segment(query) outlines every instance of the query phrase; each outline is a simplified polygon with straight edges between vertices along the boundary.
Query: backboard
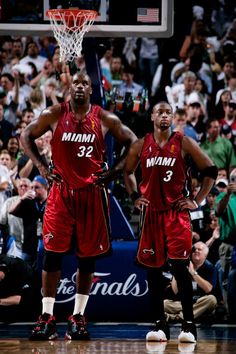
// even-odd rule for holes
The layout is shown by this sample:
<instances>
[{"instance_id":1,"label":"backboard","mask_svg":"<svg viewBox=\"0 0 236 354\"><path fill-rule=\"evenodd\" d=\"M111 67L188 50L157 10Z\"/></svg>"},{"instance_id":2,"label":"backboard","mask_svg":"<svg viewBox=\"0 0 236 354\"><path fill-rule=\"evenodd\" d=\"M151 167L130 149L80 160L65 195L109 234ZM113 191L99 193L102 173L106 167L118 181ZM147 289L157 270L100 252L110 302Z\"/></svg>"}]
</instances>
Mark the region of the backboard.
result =
<instances>
[{"instance_id":1,"label":"backboard","mask_svg":"<svg viewBox=\"0 0 236 354\"><path fill-rule=\"evenodd\" d=\"M92 37L147 37L164 38L171 37L173 33L174 0L133 0L129 2L122 2L118 0L23 0L0 0L0 35L14 35L12 36L26 35L53 36L49 21L46 15L47 9L64 8L68 8L73 7L83 9L92 9L97 11L99 15L90 30L86 35ZM132 8L127 8L127 5Z\"/></svg>"}]
</instances>

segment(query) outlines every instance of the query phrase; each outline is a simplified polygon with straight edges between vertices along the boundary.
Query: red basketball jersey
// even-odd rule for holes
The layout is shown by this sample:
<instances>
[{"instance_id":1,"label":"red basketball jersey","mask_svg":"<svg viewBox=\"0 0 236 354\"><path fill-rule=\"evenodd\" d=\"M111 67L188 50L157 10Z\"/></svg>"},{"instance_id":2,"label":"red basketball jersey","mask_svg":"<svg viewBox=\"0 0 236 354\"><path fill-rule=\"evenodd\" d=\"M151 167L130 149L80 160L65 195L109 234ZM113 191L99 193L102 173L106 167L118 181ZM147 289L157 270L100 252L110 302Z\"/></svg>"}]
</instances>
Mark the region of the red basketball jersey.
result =
<instances>
[{"instance_id":1,"label":"red basketball jersey","mask_svg":"<svg viewBox=\"0 0 236 354\"><path fill-rule=\"evenodd\" d=\"M61 115L58 121L57 126L51 141L54 171L60 175L65 183L71 188L81 188L89 184L93 183L94 179L92 175L96 172L101 171L101 165L104 160L105 152L105 142L102 133L100 116L101 112L101 107L92 104L90 111L82 122L78 122L71 110L69 102L61 103Z\"/></svg>"},{"instance_id":2,"label":"red basketball jersey","mask_svg":"<svg viewBox=\"0 0 236 354\"><path fill-rule=\"evenodd\" d=\"M162 147L159 146L154 139L153 133L150 133L145 136L144 143L141 154L142 180L140 184L140 190L143 196L145 196L150 202L150 208L155 210L162 211L172 208L175 202L188 193L187 188L189 177L186 164L181 152L181 150L183 135L178 132L173 132L167 143Z\"/></svg>"}]
</instances>

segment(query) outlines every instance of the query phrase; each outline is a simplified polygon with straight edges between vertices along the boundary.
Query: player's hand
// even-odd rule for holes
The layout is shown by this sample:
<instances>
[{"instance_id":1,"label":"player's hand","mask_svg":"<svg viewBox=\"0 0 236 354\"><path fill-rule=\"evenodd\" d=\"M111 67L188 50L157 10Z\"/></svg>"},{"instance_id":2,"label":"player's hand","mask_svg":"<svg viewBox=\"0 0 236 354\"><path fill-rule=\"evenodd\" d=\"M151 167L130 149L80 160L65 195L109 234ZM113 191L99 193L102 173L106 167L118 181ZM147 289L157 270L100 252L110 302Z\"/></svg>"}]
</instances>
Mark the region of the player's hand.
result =
<instances>
[{"instance_id":1,"label":"player's hand","mask_svg":"<svg viewBox=\"0 0 236 354\"><path fill-rule=\"evenodd\" d=\"M136 200L134 202L135 209L136 208L140 210L142 210L144 206L146 207L150 204L149 200L148 200L144 197L142 196L140 197Z\"/></svg>"},{"instance_id":2,"label":"player's hand","mask_svg":"<svg viewBox=\"0 0 236 354\"><path fill-rule=\"evenodd\" d=\"M61 176L57 174L52 172L49 167L46 166L42 164L43 165L37 166L37 167L39 171L41 176L46 179L49 183L50 185L54 180L57 183L63 182Z\"/></svg>"},{"instance_id":3,"label":"player's hand","mask_svg":"<svg viewBox=\"0 0 236 354\"><path fill-rule=\"evenodd\" d=\"M177 201L176 206L177 210L181 211L189 209L189 210L193 210L196 209L196 205L195 204L191 199L187 198L184 198Z\"/></svg>"},{"instance_id":4,"label":"player's hand","mask_svg":"<svg viewBox=\"0 0 236 354\"><path fill-rule=\"evenodd\" d=\"M113 169L110 169L105 171L94 173L93 176L95 176L94 184L98 186L104 187L106 185L115 179L118 175L118 171Z\"/></svg>"}]
</instances>

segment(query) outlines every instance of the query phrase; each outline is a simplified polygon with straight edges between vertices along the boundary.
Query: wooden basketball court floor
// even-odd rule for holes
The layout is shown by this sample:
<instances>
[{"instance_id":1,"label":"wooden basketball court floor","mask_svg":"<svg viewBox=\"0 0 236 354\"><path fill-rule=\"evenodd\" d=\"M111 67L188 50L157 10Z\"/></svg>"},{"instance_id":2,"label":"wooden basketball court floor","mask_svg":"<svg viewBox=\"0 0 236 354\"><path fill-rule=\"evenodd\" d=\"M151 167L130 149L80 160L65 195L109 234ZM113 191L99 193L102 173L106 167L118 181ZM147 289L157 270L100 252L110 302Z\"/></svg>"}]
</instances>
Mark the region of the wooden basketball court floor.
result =
<instances>
[{"instance_id":1,"label":"wooden basketball court floor","mask_svg":"<svg viewBox=\"0 0 236 354\"><path fill-rule=\"evenodd\" d=\"M59 337L56 341L29 341L28 337L34 324L28 323L16 323L14 324L0 324L0 354L20 353L31 354L29 353L58 354L68 353L75 354L119 354L123 353L132 354L174 354L178 353L195 354L236 354L236 325L227 325L218 324L202 326L198 325L198 339L197 344L178 343L177 338L180 331L180 325L170 325L171 340L166 343L146 343L145 336L148 331L152 327L147 323L91 323L87 325L91 335L91 341L64 341L64 335L66 324L61 322L57 326Z\"/></svg>"}]
</instances>

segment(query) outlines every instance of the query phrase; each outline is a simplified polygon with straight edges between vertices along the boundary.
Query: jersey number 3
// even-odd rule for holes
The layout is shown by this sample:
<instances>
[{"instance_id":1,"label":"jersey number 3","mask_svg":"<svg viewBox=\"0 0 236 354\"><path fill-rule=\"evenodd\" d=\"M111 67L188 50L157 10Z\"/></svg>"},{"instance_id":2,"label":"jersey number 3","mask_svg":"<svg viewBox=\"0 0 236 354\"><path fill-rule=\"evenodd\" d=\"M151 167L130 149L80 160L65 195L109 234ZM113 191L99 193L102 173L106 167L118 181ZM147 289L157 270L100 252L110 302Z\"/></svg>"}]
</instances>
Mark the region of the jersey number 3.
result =
<instances>
[{"instance_id":1,"label":"jersey number 3","mask_svg":"<svg viewBox=\"0 0 236 354\"><path fill-rule=\"evenodd\" d=\"M166 182L169 182L170 181L173 174L173 171L169 170L167 171L166 172L166 177L165 177L162 179Z\"/></svg>"}]
</instances>

